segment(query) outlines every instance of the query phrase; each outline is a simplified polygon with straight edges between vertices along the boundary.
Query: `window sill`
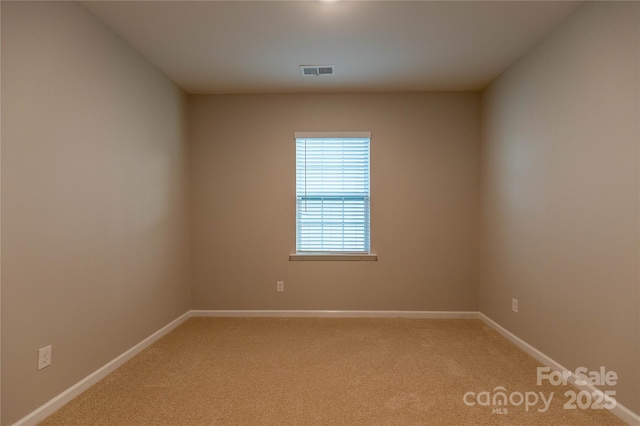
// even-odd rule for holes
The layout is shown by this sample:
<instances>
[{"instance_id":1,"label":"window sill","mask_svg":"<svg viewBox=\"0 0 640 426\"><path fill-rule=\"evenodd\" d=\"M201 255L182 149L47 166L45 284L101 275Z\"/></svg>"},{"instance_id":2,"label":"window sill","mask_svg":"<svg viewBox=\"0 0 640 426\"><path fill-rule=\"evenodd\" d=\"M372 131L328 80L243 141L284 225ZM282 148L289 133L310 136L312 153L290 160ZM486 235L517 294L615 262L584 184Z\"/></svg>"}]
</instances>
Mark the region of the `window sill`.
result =
<instances>
[{"instance_id":1,"label":"window sill","mask_svg":"<svg viewBox=\"0 0 640 426\"><path fill-rule=\"evenodd\" d=\"M290 261L377 261L378 259L376 254L292 254L288 257Z\"/></svg>"}]
</instances>

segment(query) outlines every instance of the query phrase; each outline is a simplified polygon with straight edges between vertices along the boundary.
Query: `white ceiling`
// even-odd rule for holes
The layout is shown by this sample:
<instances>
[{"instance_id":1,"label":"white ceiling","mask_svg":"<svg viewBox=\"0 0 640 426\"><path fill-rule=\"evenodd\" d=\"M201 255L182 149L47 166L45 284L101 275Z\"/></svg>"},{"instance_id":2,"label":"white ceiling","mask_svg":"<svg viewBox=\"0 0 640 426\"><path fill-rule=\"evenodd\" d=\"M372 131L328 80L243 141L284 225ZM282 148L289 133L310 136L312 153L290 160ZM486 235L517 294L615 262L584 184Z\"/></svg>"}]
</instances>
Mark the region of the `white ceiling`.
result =
<instances>
[{"instance_id":1,"label":"white ceiling","mask_svg":"<svg viewBox=\"0 0 640 426\"><path fill-rule=\"evenodd\" d=\"M184 1L96 1L82 2L86 7L188 93L249 93L480 90L577 8L581 2L541 1L345 1L331 3L312 1ZM336 65L336 76L301 76L299 65Z\"/></svg>"}]
</instances>

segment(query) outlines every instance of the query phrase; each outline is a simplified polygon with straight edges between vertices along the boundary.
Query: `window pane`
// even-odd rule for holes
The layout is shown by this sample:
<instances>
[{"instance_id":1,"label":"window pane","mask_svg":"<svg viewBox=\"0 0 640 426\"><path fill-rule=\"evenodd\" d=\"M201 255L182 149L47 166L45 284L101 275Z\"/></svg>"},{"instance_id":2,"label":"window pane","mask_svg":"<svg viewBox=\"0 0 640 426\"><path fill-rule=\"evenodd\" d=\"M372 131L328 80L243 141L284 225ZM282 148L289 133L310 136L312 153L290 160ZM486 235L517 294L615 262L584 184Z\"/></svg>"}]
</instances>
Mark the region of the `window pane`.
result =
<instances>
[{"instance_id":1,"label":"window pane","mask_svg":"<svg viewBox=\"0 0 640 426\"><path fill-rule=\"evenodd\" d=\"M369 252L369 138L296 138L296 187L297 209L296 220L297 252Z\"/></svg>"}]
</instances>

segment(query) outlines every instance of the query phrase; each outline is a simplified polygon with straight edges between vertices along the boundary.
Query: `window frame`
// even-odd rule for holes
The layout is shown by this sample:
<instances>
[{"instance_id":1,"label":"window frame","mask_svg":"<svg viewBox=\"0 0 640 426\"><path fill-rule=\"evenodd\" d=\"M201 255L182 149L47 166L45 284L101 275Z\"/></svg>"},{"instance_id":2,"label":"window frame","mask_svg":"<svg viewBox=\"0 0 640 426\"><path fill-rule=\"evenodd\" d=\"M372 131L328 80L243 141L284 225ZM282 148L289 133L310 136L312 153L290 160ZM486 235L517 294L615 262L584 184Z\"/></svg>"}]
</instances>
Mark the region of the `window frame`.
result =
<instances>
[{"instance_id":1,"label":"window frame","mask_svg":"<svg viewBox=\"0 0 640 426\"><path fill-rule=\"evenodd\" d=\"M368 197L369 201L368 212L368 228L369 252L333 252L311 252L297 251L298 225L297 211L298 207L298 196L297 185L298 173L296 169L296 179L296 222L295 226L296 246L296 251L289 256L289 260L295 261L308 260L331 261L331 260L348 261L373 261L377 260L377 255L372 253L371 246L371 187L370 183L371 175L371 132L359 131L361 132L294 132L294 144L299 139L325 139L356 138L361 139L365 138L369 140L369 162L368 166L369 182L369 188ZM297 166L297 144L295 149L296 159L296 168Z\"/></svg>"}]
</instances>

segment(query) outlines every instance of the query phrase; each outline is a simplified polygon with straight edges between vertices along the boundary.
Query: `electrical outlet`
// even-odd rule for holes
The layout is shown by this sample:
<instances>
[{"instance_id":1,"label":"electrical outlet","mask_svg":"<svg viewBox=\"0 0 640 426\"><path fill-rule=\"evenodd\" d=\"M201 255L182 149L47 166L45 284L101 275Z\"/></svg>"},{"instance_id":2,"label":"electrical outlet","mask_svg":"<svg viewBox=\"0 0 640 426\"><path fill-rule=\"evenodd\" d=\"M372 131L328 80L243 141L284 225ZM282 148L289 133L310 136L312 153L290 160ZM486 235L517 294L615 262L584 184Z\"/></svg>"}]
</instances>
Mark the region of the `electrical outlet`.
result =
<instances>
[{"instance_id":1,"label":"electrical outlet","mask_svg":"<svg viewBox=\"0 0 640 426\"><path fill-rule=\"evenodd\" d=\"M512 298L512 310L514 313L518 313L518 300L514 298Z\"/></svg>"},{"instance_id":2,"label":"electrical outlet","mask_svg":"<svg viewBox=\"0 0 640 426\"><path fill-rule=\"evenodd\" d=\"M277 281L277 292L284 292L284 282L282 281Z\"/></svg>"},{"instance_id":3,"label":"electrical outlet","mask_svg":"<svg viewBox=\"0 0 640 426\"><path fill-rule=\"evenodd\" d=\"M52 359L51 360L52 352L52 344L47 346L39 349L38 352L38 358L37 369L40 370L51 365Z\"/></svg>"}]
</instances>

